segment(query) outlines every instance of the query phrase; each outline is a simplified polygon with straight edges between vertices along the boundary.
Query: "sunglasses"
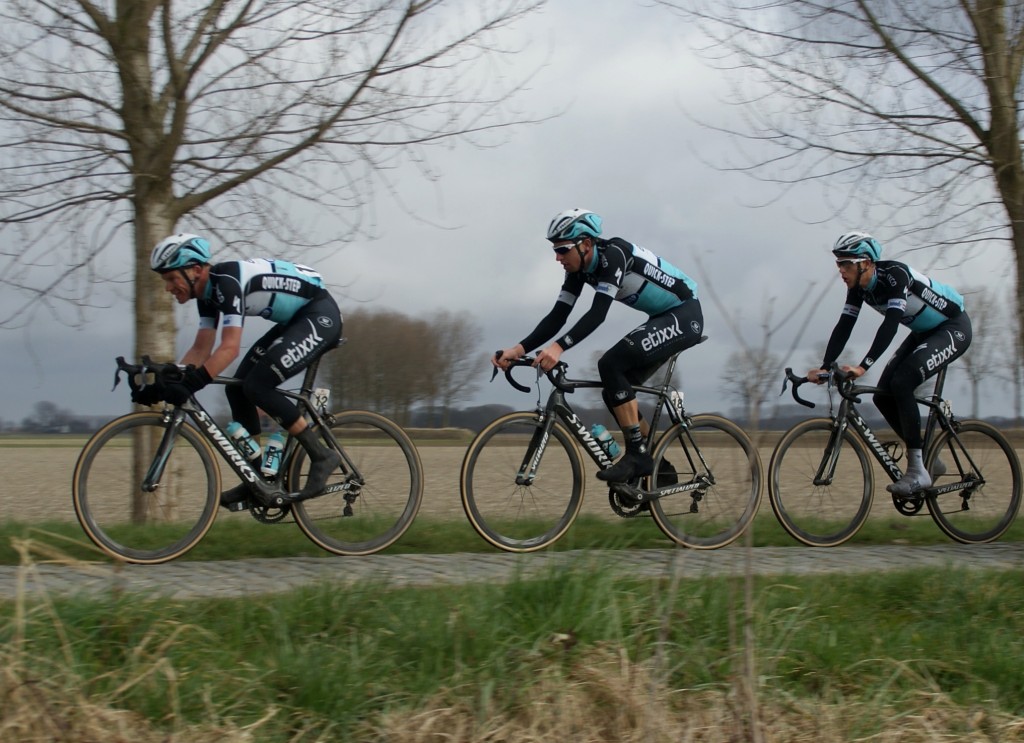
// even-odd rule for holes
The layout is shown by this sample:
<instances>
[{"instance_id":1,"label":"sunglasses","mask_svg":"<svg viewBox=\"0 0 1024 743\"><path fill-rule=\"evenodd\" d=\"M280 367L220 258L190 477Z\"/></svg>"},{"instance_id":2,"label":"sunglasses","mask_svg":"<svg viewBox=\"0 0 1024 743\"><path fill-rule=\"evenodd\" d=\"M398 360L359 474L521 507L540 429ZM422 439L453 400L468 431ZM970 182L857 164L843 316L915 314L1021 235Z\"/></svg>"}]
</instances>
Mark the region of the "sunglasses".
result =
<instances>
[{"instance_id":1,"label":"sunglasses","mask_svg":"<svg viewBox=\"0 0 1024 743\"><path fill-rule=\"evenodd\" d=\"M864 262L867 259L863 258L847 258L843 259L836 259L836 265L841 268L848 267Z\"/></svg>"},{"instance_id":2,"label":"sunglasses","mask_svg":"<svg viewBox=\"0 0 1024 743\"><path fill-rule=\"evenodd\" d=\"M553 247L553 251L558 255L563 255L567 254L570 250L574 248L580 243L575 242L567 245L555 246Z\"/></svg>"}]
</instances>

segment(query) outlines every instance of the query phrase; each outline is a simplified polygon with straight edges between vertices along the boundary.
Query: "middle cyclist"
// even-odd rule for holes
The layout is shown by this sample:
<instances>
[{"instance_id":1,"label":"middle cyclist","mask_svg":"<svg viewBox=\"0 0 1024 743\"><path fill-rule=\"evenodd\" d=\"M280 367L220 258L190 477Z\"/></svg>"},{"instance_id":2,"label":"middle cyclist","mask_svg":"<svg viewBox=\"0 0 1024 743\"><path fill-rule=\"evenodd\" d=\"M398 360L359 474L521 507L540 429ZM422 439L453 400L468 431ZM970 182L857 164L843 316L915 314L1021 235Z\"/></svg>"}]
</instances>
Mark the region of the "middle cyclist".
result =
<instances>
[{"instance_id":1,"label":"middle cyclist","mask_svg":"<svg viewBox=\"0 0 1024 743\"><path fill-rule=\"evenodd\" d=\"M613 467L597 472L597 478L612 482L628 482L652 473L654 462L644 443L647 426L640 414L633 385L641 384L671 356L699 343L703 329L703 316L694 280L653 252L620 238L601 239L602 218L590 210L575 208L558 213L548 226L547 239L552 243L556 261L565 269L565 278L555 306L521 342L496 354L491 362L501 369L550 340L564 327L585 283L596 288L592 307L569 330L536 354L536 362L545 372L555 367L564 351L580 343L603 323L614 299L648 314L648 320L627 334L601 357L598 364L603 400L623 431L627 451Z\"/></svg>"}]
</instances>

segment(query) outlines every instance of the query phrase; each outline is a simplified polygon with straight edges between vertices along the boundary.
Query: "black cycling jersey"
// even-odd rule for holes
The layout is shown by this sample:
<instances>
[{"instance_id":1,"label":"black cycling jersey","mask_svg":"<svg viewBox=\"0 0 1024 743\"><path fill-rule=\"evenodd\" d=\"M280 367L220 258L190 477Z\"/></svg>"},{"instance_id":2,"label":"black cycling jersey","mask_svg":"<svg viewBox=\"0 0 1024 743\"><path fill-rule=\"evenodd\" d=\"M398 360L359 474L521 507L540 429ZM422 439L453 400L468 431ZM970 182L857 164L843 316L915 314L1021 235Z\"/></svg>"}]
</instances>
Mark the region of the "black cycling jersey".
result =
<instances>
[{"instance_id":1,"label":"black cycling jersey","mask_svg":"<svg viewBox=\"0 0 1024 743\"><path fill-rule=\"evenodd\" d=\"M836 360L848 341L862 306L866 303L885 317L868 352L859 365L865 369L870 368L887 349L901 324L908 327L912 333L923 333L934 329L948 320L959 316L964 309L964 299L954 288L932 280L903 263L895 261L880 261L875 264L875 272L866 289L856 286L848 290L845 306L827 345L822 368L827 369Z\"/></svg>"},{"instance_id":2,"label":"black cycling jersey","mask_svg":"<svg viewBox=\"0 0 1024 743\"><path fill-rule=\"evenodd\" d=\"M606 317L612 301L619 301L654 317L697 297L697 284L672 264L646 249L620 238L594 239L595 248L589 264L577 272L567 272L556 305L521 344L528 353L553 337L564 325L585 284L593 285L596 293L591 307L570 330L558 339L559 345L566 349L580 342L600 326Z\"/></svg>"}]
</instances>

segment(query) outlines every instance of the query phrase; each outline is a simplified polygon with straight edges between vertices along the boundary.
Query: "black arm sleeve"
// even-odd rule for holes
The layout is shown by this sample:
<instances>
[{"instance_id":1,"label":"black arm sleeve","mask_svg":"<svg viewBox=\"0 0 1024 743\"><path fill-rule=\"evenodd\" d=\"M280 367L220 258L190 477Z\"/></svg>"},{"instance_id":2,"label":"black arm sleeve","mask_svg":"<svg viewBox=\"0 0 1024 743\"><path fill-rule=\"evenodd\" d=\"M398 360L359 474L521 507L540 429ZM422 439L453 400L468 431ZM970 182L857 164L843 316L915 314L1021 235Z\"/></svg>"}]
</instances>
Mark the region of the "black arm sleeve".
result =
<instances>
[{"instance_id":1,"label":"black arm sleeve","mask_svg":"<svg viewBox=\"0 0 1024 743\"><path fill-rule=\"evenodd\" d=\"M843 313L834 328L827 345L821 368L827 370L835 362L847 343L857 320L856 316Z\"/></svg>"},{"instance_id":2,"label":"black arm sleeve","mask_svg":"<svg viewBox=\"0 0 1024 743\"><path fill-rule=\"evenodd\" d=\"M567 333L557 340L562 349L567 349L583 340L603 323L614 299L607 294L599 293L595 296L591 307Z\"/></svg>"},{"instance_id":3,"label":"black arm sleeve","mask_svg":"<svg viewBox=\"0 0 1024 743\"><path fill-rule=\"evenodd\" d=\"M530 353L556 334L563 326L571 313L572 305L562 301L557 301L551 311L541 320L533 331L524 339L520 342L526 353Z\"/></svg>"},{"instance_id":4,"label":"black arm sleeve","mask_svg":"<svg viewBox=\"0 0 1024 743\"><path fill-rule=\"evenodd\" d=\"M905 312L899 308L889 308L885 313L883 321L867 354L860 364L866 370L876 362L881 354L885 352L895 336Z\"/></svg>"}]
</instances>

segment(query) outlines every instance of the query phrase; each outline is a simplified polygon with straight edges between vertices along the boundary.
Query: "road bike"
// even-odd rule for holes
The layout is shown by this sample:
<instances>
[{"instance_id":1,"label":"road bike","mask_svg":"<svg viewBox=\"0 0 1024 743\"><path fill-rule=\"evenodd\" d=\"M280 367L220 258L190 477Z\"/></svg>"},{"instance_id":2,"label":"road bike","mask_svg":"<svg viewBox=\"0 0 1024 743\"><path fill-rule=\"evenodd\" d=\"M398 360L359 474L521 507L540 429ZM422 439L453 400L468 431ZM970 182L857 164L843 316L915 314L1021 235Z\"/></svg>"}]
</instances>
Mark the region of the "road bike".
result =
<instances>
[{"instance_id":1,"label":"road bike","mask_svg":"<svg viewBox=\"0 0 1024 743\"><path fill-rule=\"evenodd\" d=\"M769 501L779 522L790 535L806 545L827 547L841 544L852 538L868 519L875 489L872 456L894 483L904 475L898 464L902 446L898 441L882 443L857 410L861 395L876 393L880 388L858 385L854 378L835 367L829 372L830 416L801 421L784 433L775 447L769 467ZM891 494L896 511L906 516L916 516L926 507L936 525L949 537L961 543L982 543L996 540L1008 530L1017 515L1021 500L1021 471L1018 456L1006 437L994 427L980 420L961 420L953 415L950 403L942 397L946 372L945 367L937 374L933 392L916 400L929 409L924 438L924 462L933 478L933 486L909 495ZM783 390L791 382L793 399L812 408L815 404L799 396L799 387L808 380L787 369ZM832 405L832 390L839 392L838 408Z\"/></svg>"},{"instance_id":2,"label":"road bike","mask_svg":"<svg viewBox=\"0 0 1024 743\"><path fill-rule=\"evenodd\" d=\"M341 555L368 555L387 548L404 534L419 511L423 489L422 463L414 443L401 427L377 413L354 410L327 412L328 392L313 388L320 358L308 366L298 391L279 390L296 402L309 424L342 459L323 492L306 501L297 499L308 472L308 456L293 436L285 440L278 477L264 477L257 463L249 462L194 396L180 406L165 405L163 409L129 413L106 424L86 442L74 470L72 491L75 512L88 537L108 555L131 563L156 564L178 558L198 543L210 529L220 509L222 482L220 459L228 471L250 484L253 494L248 503L250 516L264 524L277 524L290 516L302 532L322 549ZM154 363L144 356L142 364L131 364L118 357L114 388L124 372L133 390L181 377L178 365ZM215 377L214 385L241 385L239 378Z\"/></svg>"},{"instance_id":3,"label":"road bike","mask_svg":"<svg viewBox=\"0 0 1024 743\"><path fill-rule=\"evenodd\" d=\"M463 507L472 527L490 544L506 551L524 553L541 549L559 540L577 518L583 503L585 480L581 449L603 470L614 462L566 400L566 395L580 389L601 388L601 381L567 379L567 365L562 361L545 374L553 386L546 404L542 404L539 384L536 410L504 414L487 425L471 442L462 465L460 482ZM622 518L650 515L667 536L680 545L701 549L724 547L741 536L756 514L762 495L762 466L756 447L739 426L717 415L689 415L683 407L682 396L670 383L678 354L666 362L665 382L658 386L635 386L636 393L653 396L655 404L646 443L654 458L653 475L633 483L609 483L609 501L612 511ZM504 372L508 382L521 391L531 390L512 377L513 368L534 365L533 357L521 357ZM663 413L667 413L669 425L659 436L658 429Z\"/></svg>"}]
</instances>

